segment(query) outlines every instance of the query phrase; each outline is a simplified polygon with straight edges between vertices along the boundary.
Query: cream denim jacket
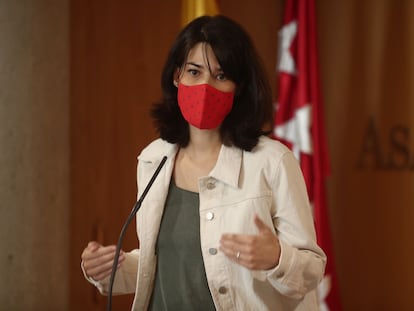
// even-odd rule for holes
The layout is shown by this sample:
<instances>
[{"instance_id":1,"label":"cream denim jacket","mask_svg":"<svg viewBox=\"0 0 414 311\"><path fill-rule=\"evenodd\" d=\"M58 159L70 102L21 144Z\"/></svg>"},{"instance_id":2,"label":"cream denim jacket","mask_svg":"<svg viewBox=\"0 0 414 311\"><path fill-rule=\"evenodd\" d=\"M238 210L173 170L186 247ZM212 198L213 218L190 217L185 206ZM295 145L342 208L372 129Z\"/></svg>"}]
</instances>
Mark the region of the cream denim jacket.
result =
<instances>
[{"instance_id":1,"label":"cream denim jacket","mask_svg":"<svg viewBox=\"0 0 414 311\"><path fill-rule=\"evenodd\" d=\"M222 146L216 165L209 175L199 179L200 217L200 235L202 252L208 284L217 310L285 310L308 311L319 310L316 287L323 277L326 260L325 255L315 242L315 234L312 215L303 178L297 161L289 150L278 142L262 136L257 146L249 153L234 147ZM137 174L139 197L164 155L169 157L147 195L137 215L137 232L141 248L127 253L125 261L117 272L113 289L114 294L135 293L132 310L147 310L153 289L156 267L155 246L178 147L158 138L140 153ZM274 269L266 271L252 271L228 259L219 249L219 240L223 233L257 234L258 231L252 219L255 213L278 235L281 247L281 254L279 263ZM90 280L104 295L107 290L109 277L101 282Z\"/></svg>"}]
</instances>

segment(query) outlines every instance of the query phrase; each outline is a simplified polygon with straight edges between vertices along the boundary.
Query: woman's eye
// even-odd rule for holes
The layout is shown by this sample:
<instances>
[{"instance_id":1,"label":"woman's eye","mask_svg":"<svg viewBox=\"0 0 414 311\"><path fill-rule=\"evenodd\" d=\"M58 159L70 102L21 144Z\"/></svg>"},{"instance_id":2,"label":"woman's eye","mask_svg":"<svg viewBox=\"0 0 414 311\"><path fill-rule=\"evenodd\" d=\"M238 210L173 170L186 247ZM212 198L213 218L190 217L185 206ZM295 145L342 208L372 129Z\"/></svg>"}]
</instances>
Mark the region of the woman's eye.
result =
<instances>
[{"instance_id":1,"label":"woman's eye","mask_svg":"<svg viewBox=\"0 0 414 311\"><path fill-rule=\"evenodd\" d=\"M195 76L197 76L199 72L197 71L199 70L193 69L189 69L188 71L190 75Z\"/></svg>"},{"instance_id":2,"label":"woman's eye","mask_svg":"<svg viewBox=\"0 0 414 311\"><path fill-rule=\"evenodd\" d=\"M216 77L217 80L223 81L227 80L226 76L222 73L220 75L219 73Z\"/></svg>"}]
</instances>

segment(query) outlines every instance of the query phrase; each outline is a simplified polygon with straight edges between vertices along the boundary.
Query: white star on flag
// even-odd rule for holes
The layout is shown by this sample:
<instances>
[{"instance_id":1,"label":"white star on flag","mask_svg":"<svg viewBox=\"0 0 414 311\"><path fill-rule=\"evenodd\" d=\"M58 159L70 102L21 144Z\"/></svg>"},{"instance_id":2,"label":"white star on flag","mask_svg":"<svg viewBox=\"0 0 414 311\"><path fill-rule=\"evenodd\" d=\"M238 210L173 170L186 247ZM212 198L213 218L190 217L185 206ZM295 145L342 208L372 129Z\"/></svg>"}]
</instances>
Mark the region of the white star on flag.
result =
<instances>
[{"instance_id":1,"label":"white star on flag","mask_svg":"<svg viewBox=\"0 0 414 311\"><path fill-rule=\"evenodd\" d=\"M329 311L329 308L326 302L326 300L331 290L331 279L329 275L325 275L318 287L318 294L320 311Z\"/></svg>"},{"instance_id":2,"label":"white star on flag","mask_svg":"<svg viewBox=\"0 0 414 311\"><path fill-rule=\"evenodd\" d=\"M292 150L298 160L300 160L300 153L312 154L312 150L311 125L311 105L308 104L304 106L295 110L293 117L284 123L280 125L275 126L274 131L275 136L283 139L292 144Z\"/></svg>"},{"instance_id":3,"label":"white star on flag","mask_svg":"<svg viewBox=\"0 0 414 311\"><path fill-rule=\"evenodd\" d=\"M282 28L279 32L279 38L280 44L279 53L280 57L277 70L281 72L286 72L292 74L296 74L296 68L295 64L294 59L290 51L291 44L297 33L297 24L296 20L295 20L282 27Z\"/></svg>"}]
</instances>

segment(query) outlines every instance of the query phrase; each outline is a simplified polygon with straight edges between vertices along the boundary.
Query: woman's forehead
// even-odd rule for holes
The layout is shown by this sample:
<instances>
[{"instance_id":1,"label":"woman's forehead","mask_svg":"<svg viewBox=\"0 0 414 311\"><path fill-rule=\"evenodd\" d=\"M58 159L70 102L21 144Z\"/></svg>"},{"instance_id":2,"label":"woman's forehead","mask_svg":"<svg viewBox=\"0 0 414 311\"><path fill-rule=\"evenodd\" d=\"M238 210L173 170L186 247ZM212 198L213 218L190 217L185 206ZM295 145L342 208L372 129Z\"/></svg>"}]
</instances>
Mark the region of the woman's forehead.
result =
<instances>
[{"instance_id":1,"label":"woman's forehead","mask_svg":"<svg viewBox=\"0 0 414 311\"><path fill-rule=\"evenodd\" d=\"M216 57L213 50L210 45L204 42L200 42L195 45L189 52L187 58L186 63L193 63L213 68L220 67L220 66Z\"/></svg>"}]
</instances>

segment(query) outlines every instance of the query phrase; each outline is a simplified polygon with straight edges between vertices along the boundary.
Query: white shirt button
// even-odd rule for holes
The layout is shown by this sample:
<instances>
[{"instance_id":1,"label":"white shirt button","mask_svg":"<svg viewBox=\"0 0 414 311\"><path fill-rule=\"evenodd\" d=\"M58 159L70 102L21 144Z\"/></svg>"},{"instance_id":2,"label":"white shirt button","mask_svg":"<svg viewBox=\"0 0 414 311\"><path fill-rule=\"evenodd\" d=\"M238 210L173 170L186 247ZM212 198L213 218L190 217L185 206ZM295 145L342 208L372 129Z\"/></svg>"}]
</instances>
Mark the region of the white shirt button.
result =
<instances>
[{"instance_id":1,"label":"white shirt button","mask_svg":"<svg viewBox=\"0 0 414 311\"><path fill-rule=\"evenodd\" d=\"M208 220L212 220L214 217L214 213L212 212L207 212L206 215L206 219Z\"/></svg>"},{"instance_id":2,"label":"white shirt button","mask_svg":"<svg viewBox=\"0 0 414 311\"><path fill-rule=\"evenodd\" d=\"M221 286L218 290L219 293L222 294L226 294L227 292L227 288L223 286Z\"/></svg>"},{"instance_id":3,"label":"white shirt button","mask_svg":"<svg viewBox=\"0 0 414 311\"><path fill-rule=\"evenodd\" d=\"M214 183L210 181L211 182L208 182L206 186L208 190L211 190L215 188L215 184Z\"/></svg>"},{"instance_id":4,"label":"white shirt button","mask_svg":"<svg viewBox=\"0 0 414 311\"><path fill-rule=\"evenodd\" d=\"M209 248L209 253L212 255L216 255L217 253L217 249L215 248Z\"/></svg>"}]
</instances>

